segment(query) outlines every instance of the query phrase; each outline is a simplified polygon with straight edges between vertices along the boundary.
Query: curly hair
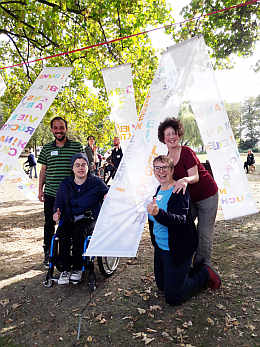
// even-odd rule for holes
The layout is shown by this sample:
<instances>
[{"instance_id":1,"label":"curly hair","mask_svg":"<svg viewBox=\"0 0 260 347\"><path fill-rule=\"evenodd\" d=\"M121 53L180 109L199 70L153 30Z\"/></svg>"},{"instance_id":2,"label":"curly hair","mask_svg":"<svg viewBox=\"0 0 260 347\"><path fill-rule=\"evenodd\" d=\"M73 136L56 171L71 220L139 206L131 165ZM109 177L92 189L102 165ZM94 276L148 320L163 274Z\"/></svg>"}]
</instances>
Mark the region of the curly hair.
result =
<instances>
[{"instance_id":1,"label":"curly hair","mask_svg":"<svg viewBox=\"0 0 260 347\"><path fill-rule=\"evenodd\" d=\"M160 162L165 163L169 165L170 169L174 169L174 164L172 159L165 155L160 155L156 157L153 160L153 166L157 161Z\"/></svg>"},{"instance_id":2,"label":"curly hair","mask_svg":"<svg viewBox=\"0 0 260 347\"><path fill-rule=\"evenodd\" d=\"M174 129L177 134L178 132L179 137L182 137L184 134L184 128L180 120L177 119L173 117L171 118L167 118L162 122L159 124L158 131L158 138L160 142L165 143L164 138L164 133L165 129L170 127Z\"/></svg>"}]
</instances>

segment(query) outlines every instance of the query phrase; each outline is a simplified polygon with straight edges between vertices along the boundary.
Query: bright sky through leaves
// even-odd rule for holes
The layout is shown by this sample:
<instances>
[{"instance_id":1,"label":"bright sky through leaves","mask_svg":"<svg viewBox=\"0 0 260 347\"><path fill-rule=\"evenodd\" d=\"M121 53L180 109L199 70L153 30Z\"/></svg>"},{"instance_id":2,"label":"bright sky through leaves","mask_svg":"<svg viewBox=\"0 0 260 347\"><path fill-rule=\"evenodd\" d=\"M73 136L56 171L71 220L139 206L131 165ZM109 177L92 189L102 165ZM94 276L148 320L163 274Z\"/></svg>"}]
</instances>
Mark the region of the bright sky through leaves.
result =
<instances>
[{"instance_id":1,"label":"bright sky through leaves","mask_svg":"<svg viewBox=\"0 0 260 347\"><path fill-rule=\"evenodd\" d=\"M238 57L234 57L235 67L230 70L217 70L215 74L219 90L222 98L228 102L239 102L244 100L249 97L254 97L260 94L260 72L256 73L253 71L253 67L260 58L260 42L258 42L253 56L246 58ZM165 48L175 44L173 40L168 36L163 33L163 30L158 30L150 34L154 47L160 49L165 49ZM173 9L173 13L176 23L182 21L183 19L179 13L184 6L189 3L189 0L167 0Z\"/></svg>"}]
</instances>

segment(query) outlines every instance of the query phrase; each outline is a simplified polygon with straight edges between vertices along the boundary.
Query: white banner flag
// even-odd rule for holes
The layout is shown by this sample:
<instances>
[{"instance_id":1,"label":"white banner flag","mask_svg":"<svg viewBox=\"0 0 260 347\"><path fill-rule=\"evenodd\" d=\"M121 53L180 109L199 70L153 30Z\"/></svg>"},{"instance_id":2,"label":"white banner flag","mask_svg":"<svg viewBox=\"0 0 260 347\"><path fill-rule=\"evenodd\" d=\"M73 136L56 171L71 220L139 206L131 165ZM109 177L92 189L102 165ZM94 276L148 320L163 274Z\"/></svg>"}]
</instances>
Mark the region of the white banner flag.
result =
<instances>
[{"instance_id":1,"label":"white banner flag","mask_svg":"<svg viewBox=\"0 0 260 347\"><path fill-rule=\"evenodd\" d=\"M0 96L2 96L3 95L6 88L5 82L4 81L2 77L1 76L0 74Z\"/></svg>"},{"instance_id":2,"label":"white banner flag","mask_svg":"<svg viewBox=\"0 0 260 347\"><path fill-rule=\"evenodd\" d=\"M120 138L120 143L124 153L131 137L134 131L137 118L136 106L132 79L131 66L130 64L126 64L115 67L104 69L102 71L104 81L111 109L110 119L115 122L117 133Z\"/></svg>"},{"instance_id":3,"label":"white banner flag","mask_svg":"<svg viewBox=\"0 0 260 347\"><path fill-rule=\"evenodd\" d=\"M73 68L61 67L47 67L49 68L44 68L19 104L13 112L10 117L0 130L0 182L3 182L4 179L12 169L18 165L17 160L23 150L33 134L40 122L52 103L68 76L71 72Z\"/></svg>"},{"instance_id":4,"label":"white banner flag","mask_svg":"<svg viewBox=\"0 0 260 347\"><path fill-rule=\"evenodd\" d=\"M147 219L146 205L148 201L151 201L157 185L158 184L153 176L152 163L154 157L160 154L167 154L167 147L158 141L157 134L159 122L165 118L178 114L179 107L181 102L182 92L188 77L192 55L194 50L192 40L185 43L173 47L163 54L160 64L153 81L141 113L138 118L135 134L131 139L114 181L104 202L92 237L86 255L109 256L134 257L137 251L144 225ZM171 57L175 55L176 61Z\"/></svg>"},{"instance_id":5,"label":"white banner flag","mask_svg":"<svg viewBox=\"0 0 260 347\"><path fill-rule=\"evenodd\" d=\"M38 201L38 191L37 187L36 182L31 179L28 178L28 177L22 169L20 164L18 160L14 160L14 162L12 166L13 168L4 179L4 182L7 187L10 184L16 184L17 189L22 192L26 199L34 201Z\"/></svg>"},{"instance_id":6,"label":"white banner flag","mask_svg":"<svg viewBox=\"0 0 260 347\"><path fill-rule=\"evenodd\" d=\"M189 74L189 79L187 95L189 99L205 146L215 179L219 188L220 197L224 218L229 219L239 217L258 212L255 202L250 192L246 175L239 154L236 142L232 131L231 126L217 87L213 70L204 40L200 38L193 41L196 48Z\"/></svg>"},{"instance_id":7,"label":"white banner flag","mask_svg":"<svg viewBox=\"0 0 260 347\"><path fill-rule=\"evenodd\" d=\"M158 126L166 117L177 116L184 91L188 92L209 157L217 183L220 189L222 204L225 218L232 218L257 212L254 202L248 189L248 184L242 166L229 122L218 94L213 72L208 56L206 47L202 38L195 38L169 48L167 52L162 55L160 65L152 83L151 88L141 113L138 118L136 129L125 154L112 186L104 202L89 246L86 253L90 256L111 256L132 257L136 255L145 222L147 218L146 208L147 202L151 201L155 188L158 184L152 176L152 162L154 157L160 154L166 154L167 150L166 146L159 143L157 136Z\"/></svg>"}]
</instances>

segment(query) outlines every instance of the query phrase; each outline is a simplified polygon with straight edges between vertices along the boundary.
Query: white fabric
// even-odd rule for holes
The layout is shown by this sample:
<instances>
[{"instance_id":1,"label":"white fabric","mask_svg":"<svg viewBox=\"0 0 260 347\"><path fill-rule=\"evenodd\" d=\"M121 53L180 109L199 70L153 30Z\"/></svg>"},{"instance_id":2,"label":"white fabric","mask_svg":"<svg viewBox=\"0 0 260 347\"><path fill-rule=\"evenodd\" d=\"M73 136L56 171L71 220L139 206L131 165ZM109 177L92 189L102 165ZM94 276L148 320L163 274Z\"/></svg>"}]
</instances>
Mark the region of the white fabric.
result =
<instances>
[{"instance_id":1,"label":"white fabric","mask_svg":"<svg viewBox=\"0 0 260 347\"><path fill-rule=\"evenodd\" d=\"M1 76L0 74L0 96L2 96L3 95L6 88L5 82L4 81L2 77Z\"/></svg>"},{"instance_id":2,"label":"white fabric","mask_svg":"<svg viewBox=\"0 0 260 347\"><path fill-rule=\"evenodd\" d=\"M176 116L185 91L190 98L207 150L216 180L221 190L221 195L225 191L224 195L229 203L223 203L224 218L231 218L257 212L254 202L248 190L248 184L240 161L239 156L229 123L218 94L213 72L203 38L194 38L172 47L163 54L148 95L136 125L136 131L131 139L116 176L115 181L104 202L89 245L86 254L90 256L105 256L134 257L137 251L144 225L147 219L146 206L151 199L158 183L154 179L152 175L152 161L155 156L167 153L167 148L157 140L158 124L167 117ZM216 150L212 149L213 144L219 140L226 145ZM241 200L235 197L244 196Z\"/></svg>"},{"instance_id":3,"label":"white fabric","mask_svg":"<svg viewBox=\"0 0 260 347\"><path fill-rule=\"evenodd\" d=\"M131 139L123 158L113 184L104 202L87 251L87 255L108 256L134 257L137 251L144 225L147 219L146 204L152 199L157 183L152 174L152 164L153 158L159 154L166 154L167 150L166 146L160 143L157 138L157 134L159 122L167 117L177 114L181 101L182 91L187 80L193 47L192 41L189 41L184 44L174 46L162 55L161 61L151 86L150 90L138 120L135 133ZM172 55L176 55L176 62L173 61ZM177 52L180 48L182 53Z\"/></svg>"},{"instance_id":4,"label":"white fabric","mask_svg":"<svg viewBox=\"0 0 260 347\"><path fill-rule=\"evenodd\" d=\"M38 192L36 182L29 178L21 168L20 163L16 160L15 160L13 165L13 169L9 172L4 181L5 185L12 184L16 184L18 190L22 192L25 197L29 200L36 201L38 201L37 190Z\"/></svg>"},{"instance_id":5,"label":"white fabric","mask_svg":"<svg viewBox=\"0 0 260 347\"><path fill-rule=\"evenodd\" d=\"M19 177L19 171L21 179L17 186L20 190L30 189L35 191L36 187L28 182L28 178L24 175L17 160L23 150L33 134L40 122L52 103L68 76L71 72L73 68L61 67L47 67L49 68L44 68L28 91L7 121L2 127L0 131L0 182L1 184L14 168L15 170L11 175L14 177ZM35 196L36 192L30 192ZM32 195L27 192L28 196Z\"/></svg>"},{"instance_id":6,"label":"white fabric","mask_svg":"<svg viewBox=\"0 0 260 347\"><path fill-rule=\"evenodd\" d=\"M102 70L103 77L111 109L110 119L115 122L116 130L117 133L120 138L120 142L123 152L124 153L131 137L135 129L135 125L137 117L136 107L133 84L132 80L131 65L129 64L124 64L119 66Z\"/></svg>"},{"instance_id":7,"label":"white fabric","mask_svg":"<svg viewBox=\"0 0 260 347\"><path fill-rule=\"evenodd\" d=\"M229 219L244 216L258 212L255 202L251 194L245 172L240 157L237 146L226 111L217 86L213 70L204 40L201 38L194 40L195 49L195 53L192 58L192 62L187 87L187 92L185 93L190 101L207 153L215 179L219 188L220 197L224 218Z\"/></svg>"}]
</instances>

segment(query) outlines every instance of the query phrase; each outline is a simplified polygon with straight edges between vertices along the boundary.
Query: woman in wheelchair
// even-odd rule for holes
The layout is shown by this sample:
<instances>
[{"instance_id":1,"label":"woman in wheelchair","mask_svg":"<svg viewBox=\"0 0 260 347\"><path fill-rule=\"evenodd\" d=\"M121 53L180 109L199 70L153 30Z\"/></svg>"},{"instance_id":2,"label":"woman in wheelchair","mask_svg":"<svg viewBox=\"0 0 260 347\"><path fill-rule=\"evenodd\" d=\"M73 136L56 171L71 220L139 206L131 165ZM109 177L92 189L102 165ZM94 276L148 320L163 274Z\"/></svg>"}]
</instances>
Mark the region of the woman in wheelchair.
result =
<instances>
[{"instance_id":1,"label":"woman in wheelchair","mask_svg":"<svg viewBox=\"0 0 260 347\"><path fill-rule=\"evenodd\" d=\"M91 174L88 167L88 160L85 154L79 153L73 156L71 161L72 169L74 176L65 178L61 183L56 196L55 207L55 212L53 216L54 221L59 222L59 226L56 233L59 238L59 259L62 271L58 280L58 284L67 284L70 282L77 283L81 281L82 273L83 257L82 257L85 239L87 235L91 235L104 198L108 191L108 188L100 178ZM92 261L90 265L88 277L94 276L94 265ZM72 244L72 258L71 255L71 242Z\"/></svg>"}]
</instances>

